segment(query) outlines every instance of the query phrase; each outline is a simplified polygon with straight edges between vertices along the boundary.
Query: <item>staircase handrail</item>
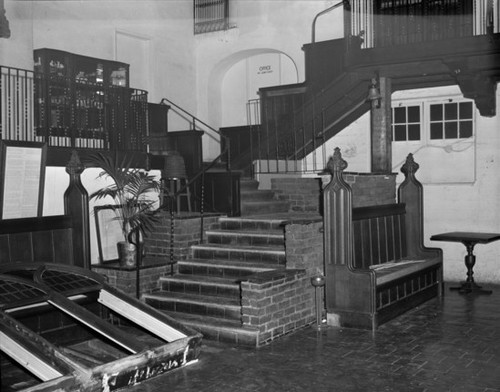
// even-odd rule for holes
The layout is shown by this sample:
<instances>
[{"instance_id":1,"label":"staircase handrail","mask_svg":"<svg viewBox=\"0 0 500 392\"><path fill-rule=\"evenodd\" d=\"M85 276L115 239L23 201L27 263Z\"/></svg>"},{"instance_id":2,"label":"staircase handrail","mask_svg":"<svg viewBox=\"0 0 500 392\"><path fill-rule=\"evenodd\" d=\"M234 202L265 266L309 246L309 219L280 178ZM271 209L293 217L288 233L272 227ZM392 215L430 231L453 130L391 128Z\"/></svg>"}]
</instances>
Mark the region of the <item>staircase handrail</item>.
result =
<instances>
[{"instance_id":1,"label":"staircase handrail","mask_svg":"<svg viewBox=\"0 0 500 392\"><path fill-rule=\"evenodd\" d=\"M328 13L337 8L345 3L345 1L343 0L320 12L316 15L313 21L312 26L312 43L315 43L315 36L316 26L316 22L318 18L319 17L327 13Z\"/></svg>"},{"instance_id":2,"label":"staircase handrail","mask_svg":"<svg viewBox=\"0 0 500 392\"><path fill-rule=\"evenodd\" d=\"M167 196L172 202L179 194L183 193L186 189L192 185L210 169L226 154L226 170L231 173L230 156L230 149L229 138L214 128L190 113L167 98L162 98L160 104L162 105L173 106L189 117L191 117L192 130L201 129L195 125L197 122L204 125L207 128L218 135L225 141L224 146L220 154L198 172L174 193ZM202 197L201 204L202 202L202 209L201 214L203 220L203 205L204 201ZM171 205L170 205L166 207L171 209Z\"/></svg>"},{"instance_id":3,"label":"staircase handrail","mask_svg":"<svg viewBox=\"0 0 500 392\"><path fill-rule=\"evenodd\" d=\"M191 119L192 130L201 129L195 124L199 123L215 134L219 135L220 138L225 140L225 144L224 149L219 156L215 160L224 155L227 150L228 154L228 158L230 158L229 151L230 151L229 142L228 138L219 131L214 128L198 118L189 112L173 102L167 98L161 98L160 105L174 106L175 108L179 110L187 116L192 118ZM228 159L227 163L229 171L229 168L230 163ZM218 144L221 144L220 139Z\"/></svg>"}]
</instances>

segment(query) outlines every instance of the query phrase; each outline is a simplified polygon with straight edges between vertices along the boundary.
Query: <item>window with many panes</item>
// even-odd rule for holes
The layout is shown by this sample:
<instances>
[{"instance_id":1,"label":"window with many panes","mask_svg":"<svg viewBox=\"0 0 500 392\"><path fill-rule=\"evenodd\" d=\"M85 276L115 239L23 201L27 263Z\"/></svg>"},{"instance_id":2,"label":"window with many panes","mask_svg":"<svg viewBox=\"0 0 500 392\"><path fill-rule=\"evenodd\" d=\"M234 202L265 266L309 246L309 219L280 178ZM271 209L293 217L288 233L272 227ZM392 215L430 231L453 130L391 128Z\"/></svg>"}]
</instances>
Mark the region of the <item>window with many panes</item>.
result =
<instances>
[{"instance_id":1,"label":"window with many panes","mask_svg":"<svg viewBox=\"0 0 500 392\"><path fill-rule=\"evenodd\" d=\"M443 139L459 139L468 138L473 135L473 111L472 102L448 102L440 104L431 104L429 109L430 113L430 140Z\"/></svg>"},{"instance_id":2,"label":"window with many panes","mask_svg":"<svg viewBox=\"0 0 500 392\"><path fill-rule=\"evenodd\" d=\"M474 132L474 113L472 101L455 101L449 100L444 102L438 103L412 104L405 106L401 104L392 108L392 137L394 142L429 140L465 139L473 136Z\"/></svg>"},{"instance_id":3,"label":"window with many panes","mask_svg":"<svg viewBox=\"0 0 500 392\"><path fill-rule=\"evenodd\" d=\"M418 104L413 106L400 106L392 109L392 123L393 141L413 141L421 139L421 108Z\"/></svg>"}]
</instances>

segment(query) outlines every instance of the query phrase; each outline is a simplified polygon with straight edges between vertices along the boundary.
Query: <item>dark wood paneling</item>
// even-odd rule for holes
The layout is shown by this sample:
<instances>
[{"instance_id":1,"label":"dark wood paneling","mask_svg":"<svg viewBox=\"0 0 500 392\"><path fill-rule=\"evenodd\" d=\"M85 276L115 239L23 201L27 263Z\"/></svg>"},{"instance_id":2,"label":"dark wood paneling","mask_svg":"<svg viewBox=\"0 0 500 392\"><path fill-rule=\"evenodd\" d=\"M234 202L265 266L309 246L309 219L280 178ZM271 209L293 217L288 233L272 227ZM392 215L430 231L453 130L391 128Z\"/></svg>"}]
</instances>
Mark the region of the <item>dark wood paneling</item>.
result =
<instances>
[{"instance_id":1,"label":"dark wood paneling","mask_svg":"<svg viewBox=\"0 0 500 392\"><path fill-rule=\"evenodd\" d=\"M240 172L207 172L205 175L205 188L206 206L216 212L221 212L226 213L230 216L240 216Z\"/></svg>"},{"instance_id":2,"label":"dark wood paneling","mask_svg":"<svg viewBox=\"0 0 500 392\"><path fill-rule=\"evenodd\" d=\"M31 233L31 238L33 249L33 259L30 261L54 261L54 248L50 245L54 244L52 233L49 231L40 231Z\"/></svg>"},{"instance_id":3,"label":"dark wood paneling","mask_svg":"<svg viewBox=\"0 0 500 392\"><path fill-rule=\"evenodd\" d=\"M74 253L72 236L73 232L73 223L70 217L66 215L44 217L0 220L0 263L19 262L45 262L69 265L74 265Z\"/></svg>"},{"instance_id":4,"label":"dark wood paneling","mask_svg":"<svg viewBox=\"0 0 500 392\"><path fill-rule=\"evenodd\" d=\"M60 264L70 265L74 265L73 250L74 248L72 230L70 229L62 229L53 231L54 254L54 262Z\"/></svg>"},{"instance_id":5,"label":"dark wood paneling","mask_svg":"<svg viewBox=\"0 0 500 392\"><path fill-rule=\"evenodd\" d=\"M31 240L31 233L17 233L10 236L9 240L10 258L9 262L32 261L33 259L33 254Z\"/></svg>"}]
</instances>

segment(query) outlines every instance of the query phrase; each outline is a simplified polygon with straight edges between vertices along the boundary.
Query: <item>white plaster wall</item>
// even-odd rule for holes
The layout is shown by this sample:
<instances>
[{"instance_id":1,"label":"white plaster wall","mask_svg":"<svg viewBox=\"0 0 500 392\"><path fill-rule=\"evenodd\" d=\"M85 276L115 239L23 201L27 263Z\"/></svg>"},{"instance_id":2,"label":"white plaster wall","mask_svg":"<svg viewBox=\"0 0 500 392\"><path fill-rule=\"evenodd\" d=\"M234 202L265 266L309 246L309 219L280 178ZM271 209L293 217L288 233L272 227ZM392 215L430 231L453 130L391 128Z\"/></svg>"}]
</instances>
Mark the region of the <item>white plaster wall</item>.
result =
<instances>
[{"instance_id":1,"label":"white plaster wall","mask_svg":"<svg viewBox=\"0 0 500 392\"><path fill-rule=\"evenodd\" d=\"M150 45L149 55L150 81L149 102L158 102L165 96L173 97L191 110L196 111L196 66L194 54L195 42L192 32L192 3L184 0L171 0L165 1L143 0L139 1L113 0L54 1L48 0L23 1L5 0L6 14L11 28L11 39L0 39L0 64L33 70L33 49L47 47L90 56L113 60L120 60L115 57L115 31L125 32L149 39Z\"/></svg>"},{"instance_id":2,"label":"white plaster wall","mask_svg":"<svg viewBox=\"0 0 500 392\"><path fill-rule=\"evenodd\" d=\"M222 125L222 93L221 86L225 73L236 63L246 58L257 54L270 53L282 53L290 57L297 66L299 82L304 81L304 54L302 50L303 45L311 42L312 23L315 16L336 2L321 0L296 0L292 1L282 0L259 1L235 0L231 2L232 10L237 27L224 32L218 32L196 36L197 88L198 116L216 129ZM332 15L338 15L337 23L328 23L328 18L321 20L317 27L317 36L323 39L343 38L342 9L333 10ZM217 154L219 146L216 142L208 143L204 141L204 155L206 159L214 158Z\"/></svg>"},{"instance_id":3,"label":"white plaster wall","mask_svg":"<svg viewBox=\"0 0 500 392\"><path fill-rule=\"evenodd\" d=\"M5 0L4 4L11 33L10 39L0 39L0 65L33 70L33 18L32 3L29 1L21 1Z\"/></svg>"}]
</instances>

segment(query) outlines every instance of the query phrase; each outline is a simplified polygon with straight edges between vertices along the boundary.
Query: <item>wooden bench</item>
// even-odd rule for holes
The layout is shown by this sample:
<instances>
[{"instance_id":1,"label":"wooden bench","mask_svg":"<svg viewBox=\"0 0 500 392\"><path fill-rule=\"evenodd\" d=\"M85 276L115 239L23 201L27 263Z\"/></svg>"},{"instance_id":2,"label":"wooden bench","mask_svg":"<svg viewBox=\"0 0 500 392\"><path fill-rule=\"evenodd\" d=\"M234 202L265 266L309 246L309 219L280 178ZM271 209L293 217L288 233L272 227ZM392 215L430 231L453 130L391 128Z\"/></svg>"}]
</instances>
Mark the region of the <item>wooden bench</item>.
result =
<instances>
[{"instance_id":1,"label":"wooden bench","mask_svg":"<svg viewBox=\"0 0 500 392\"><path fill-rule=\"evenodd\" d=\"M332 172L332 181L324 188L324 219L326 294L326 305L329 316L340 326L361 328L375 330L379 325L416 306L436 296L443 295L443 270L441 249L427 248L423 245L423 187L414 175L418 167L410 153L401 170L405 175L405 179L398 189L398 203L356 208L352 208L352 192L350 187L343 179L343 171L347 166L337 148L327 168Z\"/></svg>"}]
</instances>

